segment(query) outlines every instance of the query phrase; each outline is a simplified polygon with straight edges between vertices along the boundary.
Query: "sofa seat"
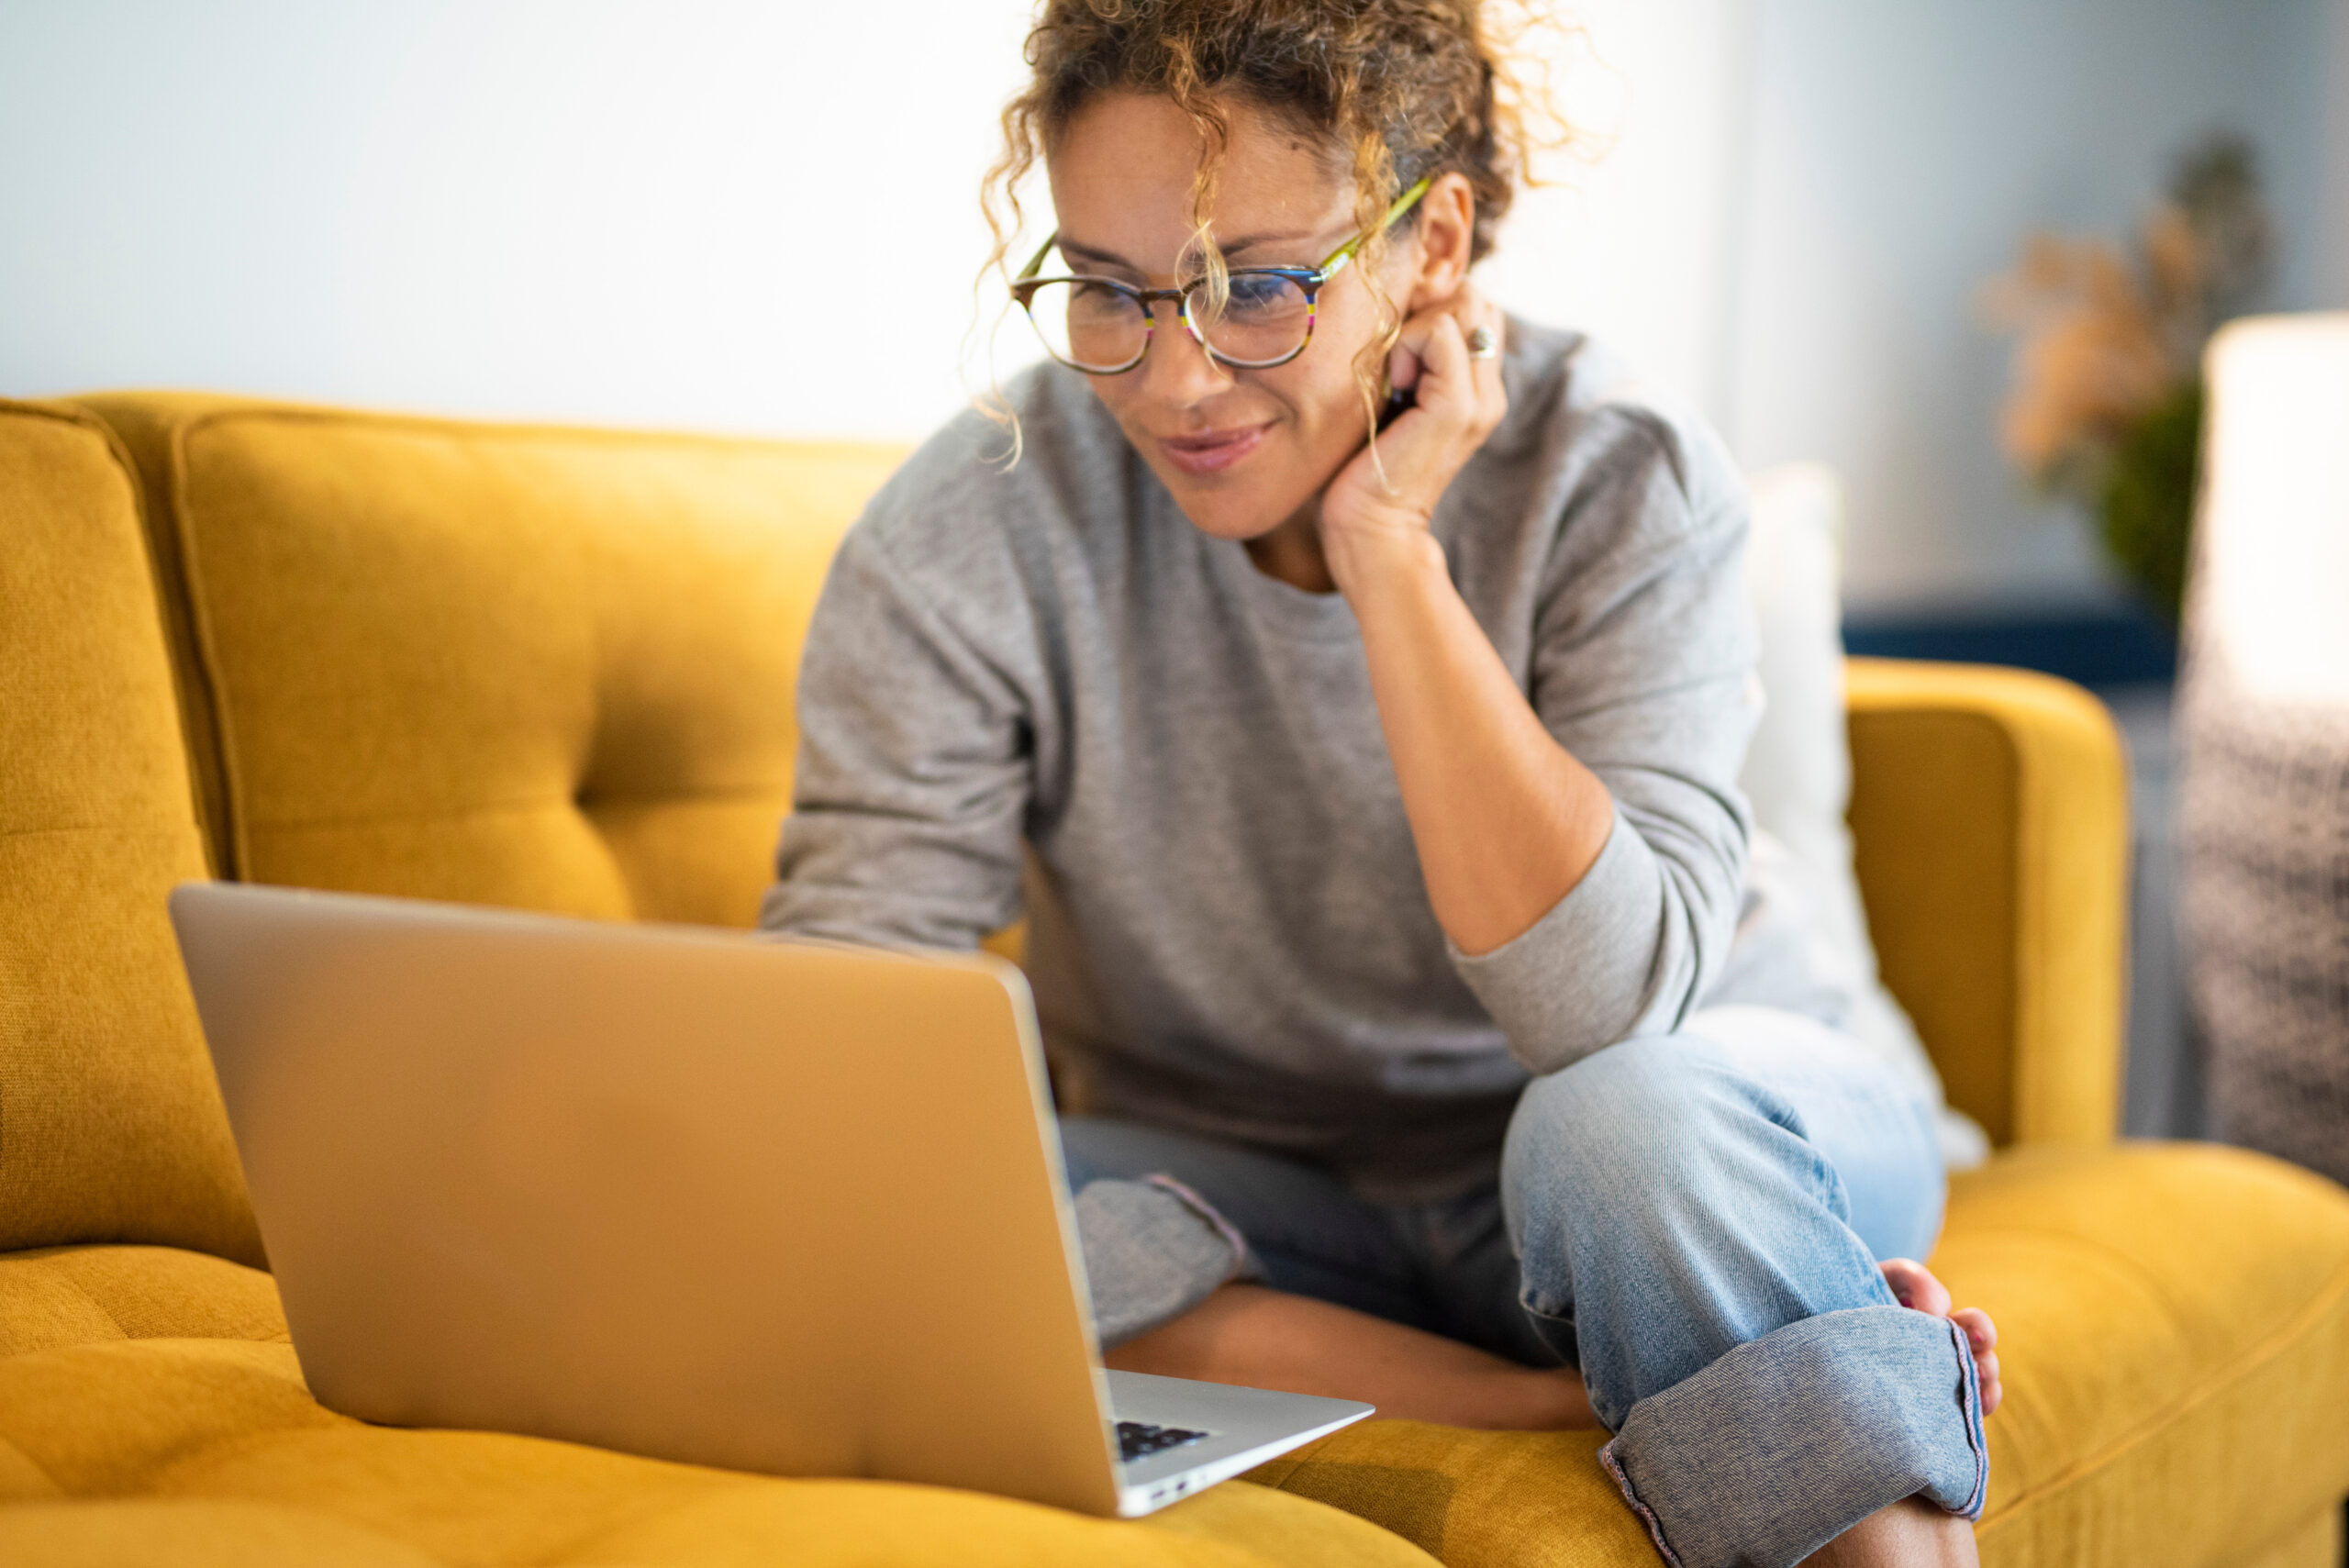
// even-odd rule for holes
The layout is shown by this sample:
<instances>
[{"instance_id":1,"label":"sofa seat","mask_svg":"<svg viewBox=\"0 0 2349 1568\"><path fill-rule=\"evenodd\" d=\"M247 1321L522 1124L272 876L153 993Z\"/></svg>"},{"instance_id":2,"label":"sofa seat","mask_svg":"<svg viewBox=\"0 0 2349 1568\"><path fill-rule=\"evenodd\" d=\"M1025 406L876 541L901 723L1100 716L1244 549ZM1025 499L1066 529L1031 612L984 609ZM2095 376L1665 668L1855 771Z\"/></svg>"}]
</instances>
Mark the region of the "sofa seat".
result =
<instances>
[{"instance_id":1,"label":"sofa seat","mask_svg":"<svg viewBox=\"0 0 2349 1568\"><path fill-rule=\"evenodd\" d=\"M1272 1564L1431 1566L1417 1548L1338 1508L1244 1482L1228 1484L1138 1523L1108 1521L980 1495L882 1482L782 1480L655 1462L566 1443L493 1434L374 1428L329 1412L309 1398L267 1274L201 1254L158 1247L86 1247L0 1258L0 1562L151 1565L320 1563L410 1568L427 1564L1125 1563L1180 1568L1272 1568Z\"/></svg>"},{"instance_id":2,"label":"sofa seat","mask_svg":"<svg viewBox=\"0 0 2349 1568\"><path fill-rule=\"evenodd\" d=\"M1377 1419L1342 1432L1136 1526L982 1496L874 1482L773 1481L517 1437L372 1428L324 1410L306 1395L267 1274L215 1258L162 1247L82 1247L0 1256L0 1561L473 1562L1419 1562L1431 1556L1458 1568L1654 1563L1655 1552L1594 1458L1604 1433L1493 1434ZM1954 1180L1947 1229L1932 1262L1959 1299L1988 1307L1999 1321L2007 1402L1990 1422L1992 1487L1979 1539L1985 1562L2332 1564L2339 1560L2337 1498L2349 1461L2349 1408L2295 1396L2349 1377L2349 1207L2331 1184L2265 1157L2215 1146L2130 1144L2105 1151L2029 1150ZM2179 1486L2226 1503L2183 1516L2159 1500ZM2244 1517L2277 1521L2271 1540L2241 1540Z\"/></svg>"},{"instance_id":3,"label":"sofa seat","mask_svg":"<svg viewBox=\"0 0 2349 1568\"><path fill-rule=\"evenodd\" d=\"M266 1273L213 1256L170 1247L99 1245L39 1249L0 1255L0 1358L128 1340L201 1338L285 1341L286 1329L274 1284Z\"/></svg>"},{"instance_id":4,"label":"sofa seat","mask_svg":"<svg viewBox=\"0 0 2349 1568\"><path fill-rule=\"evenodd\" d=\"M1988 1308L1998 1324L2006 1400L1989 1423L1991 1488L1977 1538L1984 1564L2108 1565L2232 1563L2338 1568L2341 1494L2349 1481L2349 1405L2305 1398L2303 1391L2349 1381L2349 1204L2332 1184L2272 1159L2221 1146L2142 1143L2099 1151L2032 1150L2008 1153L1954 1179L1944 1237L1932 1262L1958 1301ZM1457 1568L1653 1567L1657 1554L1594 1458L1605 1434L1473 1433L1374 1419L1258 1469L1251 1478L1371 1518ZM2273 1522L2266 1540L2243 1537L2248 1518Z\"/></svg>"}]
</instances>

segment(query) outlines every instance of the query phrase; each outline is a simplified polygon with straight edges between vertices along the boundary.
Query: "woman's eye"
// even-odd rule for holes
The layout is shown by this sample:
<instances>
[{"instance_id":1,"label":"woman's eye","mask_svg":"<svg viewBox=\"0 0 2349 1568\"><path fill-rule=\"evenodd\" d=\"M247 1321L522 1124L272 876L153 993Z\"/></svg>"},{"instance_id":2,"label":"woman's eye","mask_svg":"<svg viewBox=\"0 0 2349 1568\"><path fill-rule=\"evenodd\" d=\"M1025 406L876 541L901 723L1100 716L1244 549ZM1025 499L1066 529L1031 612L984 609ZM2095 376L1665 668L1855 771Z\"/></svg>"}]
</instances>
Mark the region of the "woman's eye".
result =
<instances>
[{"instance_id":1,"label":"woman's eye","mask_svg":"<svg viewBox=\"0 0 2349 1568\"><path fill-rule=\"evenodd\" d=\"M1286 329L1304 319L1310 306L1302 288L1291 279L1276 273L1245 274L1232 274L1225 317L1233 323Z\"/></svg>"},{"instance_id":2,"label":"woman's eye","mask_svg":"<svg viewBox=\"0 0 2349 1568\"><path fill-rule=\"evenodd\" d=\"M1230 278L1230 303L1234 309L1261 308L1276 304L1291 289L1285 280L1272 276L1236 275Z\"/></svg>"},{"instance_id":3,"label":"woman's eye","mask_svg":"<svg viewBox=\"0 0 2349 1568\"><path fill-rule=\"evenodd\" d=\"M1070 285L1069 309L1095 317L1113 316L1130 311L1134 307L1130 297L1118 290L1103 284L1079 281Z\"/></svg>"}]
</instances>

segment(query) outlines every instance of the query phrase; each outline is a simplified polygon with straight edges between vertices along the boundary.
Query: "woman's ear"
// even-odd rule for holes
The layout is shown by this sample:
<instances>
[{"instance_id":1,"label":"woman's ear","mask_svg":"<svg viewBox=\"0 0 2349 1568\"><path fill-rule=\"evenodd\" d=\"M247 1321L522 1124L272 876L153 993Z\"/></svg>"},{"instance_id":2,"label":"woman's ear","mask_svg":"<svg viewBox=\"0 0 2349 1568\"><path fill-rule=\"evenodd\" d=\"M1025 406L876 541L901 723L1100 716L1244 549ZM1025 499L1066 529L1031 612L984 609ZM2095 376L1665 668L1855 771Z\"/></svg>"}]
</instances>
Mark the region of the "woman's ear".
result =
<instances>
[{"instance_id":1,"label":"woman's ear","mask_svg":"<svg viewBox=\"0 0 2349 1568\"><path fill-rule=\"evenodd\" d=\"M1454 296L1466 282L1471 262L1474 234L1475 193L1467 178L1458 172L1448 172L1436 178L1419 205L1415 248L1418 262L1405 313L1408 315L1445 303Z\"/></svg>"}]
</instances>

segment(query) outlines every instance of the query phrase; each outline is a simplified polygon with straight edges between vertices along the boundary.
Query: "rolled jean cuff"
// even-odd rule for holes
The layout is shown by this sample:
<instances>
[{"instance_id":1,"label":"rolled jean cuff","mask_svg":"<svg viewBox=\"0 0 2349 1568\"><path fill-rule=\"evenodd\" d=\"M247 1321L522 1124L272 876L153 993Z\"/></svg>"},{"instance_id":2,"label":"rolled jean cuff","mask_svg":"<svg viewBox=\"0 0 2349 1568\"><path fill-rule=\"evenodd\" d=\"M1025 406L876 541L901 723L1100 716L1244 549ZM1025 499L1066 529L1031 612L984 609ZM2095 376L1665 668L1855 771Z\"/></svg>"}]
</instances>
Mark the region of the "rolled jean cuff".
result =
<instances>
[{"instance_id":1,"label":"rolled jean cuff","mask_svg":"<svg viewBox=\"0 0 2349 1568\"><path fill-rule=\"evenodd\" d=\"M1909 1496L1924 1495L1948 1513L1977 1519L1987 1490L1987 1462L1975 1364L1963 1330L1946 1319L1897 1307L1871 1307L1820 1314L1740 1346L1686 1380L1635 1405L1600 1456L1673 1568L1778 1568L1798 1562L1862 1518Z\"/></svg>"},{"instance_id":2,"label":"rolled jean cuff","mask_svg":"<svg viewBox=\"0 0 2349 1568\"><path fill-rule=\"evenodd\" d=\"M1098 1338L1107 1349L1168 1323L1197 1306L1219 1286L1239 1278L1263 1278L1263 1271L1238 1231L1204 1198L1170 1176L1152 1175L1136 1180L1105 1179L1090 1182L1075 1195L1074 1206Z\"/></svg>"}]
</instances>

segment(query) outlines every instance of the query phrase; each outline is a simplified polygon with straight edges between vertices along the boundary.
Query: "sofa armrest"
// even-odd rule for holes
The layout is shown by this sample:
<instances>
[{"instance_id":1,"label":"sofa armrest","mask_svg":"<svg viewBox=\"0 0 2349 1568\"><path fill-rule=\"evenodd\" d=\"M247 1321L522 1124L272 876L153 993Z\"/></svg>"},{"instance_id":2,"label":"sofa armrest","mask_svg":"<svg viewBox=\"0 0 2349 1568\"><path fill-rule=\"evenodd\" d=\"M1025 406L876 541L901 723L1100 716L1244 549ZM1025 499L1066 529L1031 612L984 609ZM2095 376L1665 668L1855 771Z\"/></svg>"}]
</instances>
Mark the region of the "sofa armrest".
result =
<instances>
[{"instance_id":1,"label":"sofa armrest","mask_svg":"<svg viewBox=\"0 0 2349 1568\"><path fill-rule=\"evenodd\" d=\"M2081 688L2053 677L2005 668L1852 658L1845 664L1856 871L1885 983L1911 1016L1943 1078L1951 1103L1980 1121L1995 1143L2105 1143L2114 1135L2120 1097L2128 829L2126 773L2118 733L2101 704Z\"/></svg>"}]
</instances>

